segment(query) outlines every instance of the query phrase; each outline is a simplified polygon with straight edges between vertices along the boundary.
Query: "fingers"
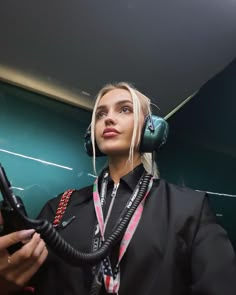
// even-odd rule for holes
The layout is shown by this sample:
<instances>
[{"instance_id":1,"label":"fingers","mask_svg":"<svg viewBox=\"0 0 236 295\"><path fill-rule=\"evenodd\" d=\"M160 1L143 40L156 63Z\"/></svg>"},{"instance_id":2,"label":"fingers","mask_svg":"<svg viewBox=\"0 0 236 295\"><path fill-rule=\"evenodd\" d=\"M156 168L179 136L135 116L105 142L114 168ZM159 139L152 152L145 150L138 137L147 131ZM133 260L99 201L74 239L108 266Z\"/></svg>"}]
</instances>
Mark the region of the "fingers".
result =
<instances>
[{"instance_id":1,"label":"fingers","mask_svg":"<svg viewBox=\"0 0 236 295\"><path fill-rule=\"evenodd\" d=\"M11 262L7 272L6 271L6 276L8 281L13 282L18 286L24 286L31 278L39 268L45 260L48 254L44 241L40 238L38 234L35 234L31 241L20 250L18 251L17 256L15 252L15 254L11 256Z\"/></svg>"},{"instance_id":2,"label":"fingers","mask_svg":"<svg viewBox=\"0 0 236 295\"><path fill-rule=\"evenodd\" d=\"M9 255L6 249L0 251L0 275L6 280L10 283L12 283L17 286L20 287L24 286L36 272L45 260L48 254L48 252L45 246L45 242L41 239L39 234L35 233L31 239L31 240L26 243L22 248L10 256L10 263L8 260ZM11 240L18 241L20 236L20 240L25 240L30 232L32 235L32 231L28 231L25 234L25 231L21 231L20 235L11 239ZM0 245L2 241L3 236L0 239ZM8 244L8 242L4 241L4 243Z\"/></svg>"},{"instance_id":3,"label":"fingers","mask_svg":"<svg viewBox=\"0 0 236 295\"><path fill-rule=\"evenodd\" d=\"M32 235L35 231L36 230L31 229L29 230L24 230L11 233L7 235L1 237L0 240L0 251L5 249L14 244L18 243L18 242L30 239Z\"/></svg>"},{"instance_id":4,"label":"fingers","mask_svg":"<svg viewBox=\"0 0 236 295\"><path fill-rule=\"evenodd\" d=\"M0 275L3 271L4 274L5 269L10 269L12 268L14 264L8 262L13 259L13 257L18 255L19 251L23 250L21 249L13 254L11 258L9 259L10 256L7 250L8 247L22 240L24 240L30 236L35 231L33 230L23 230L25 231L16 232L3 236L0 237ZM37 242L36 238L35 240L34 238L34 243ZM25 247L27 245L26 243ZM20 257L18 260L19 261Z\"/></svg>"},{"instance_id":5,"label":"fingers","mask_svg":"<svg viewBox=\"0 0 236 295\"><path fill-rule=\"evenodd\" d=\"M11 257L11 265L18 264L20 261L25 260L23 261L30 260L33 256L34 251L39 251L39 250L42 246L42 244L44 248L45 244L43 240L41 240L40 235L37 233L35 233L30 241L23 246L20 250L14 253Z\"/></svg>"},{"instance_id":6,"label":"fingers","mask_svg":"<svg viewBox=\"0 0 236 295\"><path fill-rule=\"evenodd\" d=\"M44 246L42 250L38 256L32 256L32 258L23 266L17 270L13 273L12 274L16 279L15 278L15 282L18 286L22 286L26 284L37 271L42 264L45 260L47 258L48 252L45 246ZM36 255L35 252L34 255Z\"/></svg>"},{"instance_id":7,"label":"fingers","mask_svg":"<svg viewBox=\"0 0 236 295\"><path fill-rule=\"evenodd\" d=\"M17 284L17 286L24 286L32 277L38 270L39 268L45 260L48 254L46 247L38 258L33 264L32 264L27 267L23 272L16 272L15 275L16 281L15 279L15 284Z\"/></svg>"}]
</instances>

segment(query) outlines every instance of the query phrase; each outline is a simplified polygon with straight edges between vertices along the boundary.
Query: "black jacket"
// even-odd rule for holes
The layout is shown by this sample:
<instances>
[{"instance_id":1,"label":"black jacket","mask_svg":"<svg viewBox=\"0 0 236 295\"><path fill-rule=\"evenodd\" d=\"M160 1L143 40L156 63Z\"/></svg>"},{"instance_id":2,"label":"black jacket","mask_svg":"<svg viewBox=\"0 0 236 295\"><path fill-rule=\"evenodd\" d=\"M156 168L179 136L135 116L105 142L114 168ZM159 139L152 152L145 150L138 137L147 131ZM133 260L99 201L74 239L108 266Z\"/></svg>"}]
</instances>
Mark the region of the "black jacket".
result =
<instances>
[{"instance_id":1,"label":"black jacket","mask_svg":"<svg viewBox=\"0 0 236 295\"><path fill-rule=\"evenodd\" d=\"M207 196L203 193L169 184L163 180L156 180L146 201L142 217L133 238L121 263L121 284L119 295L156 295L236 295L236 261L234 251L226 233L222 227L216 223L215 217L209 207ZM71 267L51 252L49 257L35 278L36 294L75 295L89 295L92 273L90 267ZM59 229L60 234L75 248L84 252L90 252L95 222L96 222L92 199L92 186L73 192L69 205L62 220L67 220L72 216L77 216L65 229ZM47 219L52 222L60 199L60 196L48 202L40 214L40 218ZM124 179L123 189L127 191L132 189L133 183L138 180L133 173ZM124 193L118 198L127 198ZM100 294L106 294L102 290ZM124 187L128 184L129 188Z\"/></svg>"}]
</instances>

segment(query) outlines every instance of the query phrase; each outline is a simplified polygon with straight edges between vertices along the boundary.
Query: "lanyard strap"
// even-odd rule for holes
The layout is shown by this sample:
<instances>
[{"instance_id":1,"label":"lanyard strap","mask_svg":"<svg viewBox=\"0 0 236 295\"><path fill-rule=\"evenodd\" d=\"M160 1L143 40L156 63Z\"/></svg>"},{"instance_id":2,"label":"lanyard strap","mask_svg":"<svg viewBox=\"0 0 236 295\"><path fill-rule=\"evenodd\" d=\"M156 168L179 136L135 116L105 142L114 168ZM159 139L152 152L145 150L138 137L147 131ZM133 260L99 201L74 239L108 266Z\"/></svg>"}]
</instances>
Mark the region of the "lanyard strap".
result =
<instances>
[{"instance_id":1,"label":"lanyard strap","mask_svg":"<svg viewBox=\"0 0 236 295\"><path fill-rule=\"evenodd\" d=\"M95 230L95 235L96 237L99 233L99 229L102 239L104 238L105 226L103 214L103 210L102 209L105 204L106 199L106 195L108 182L108 172L105 172L103 178L101 188L101 199L98 192L98 178L96 178L96 179L93 186L93 196L94 206L98 223ZM93 249L94 251L98 249Z\"/></svg>"},{"instance_id":2,"label":"lanyard strap","mask_svg":"<svg viewBox=\"0 0 236 295\"><path fill-rule=\"evenodd\" d=\"M132 217L125 232L121 242L119 252L118 261L113 273L109 257L106 257L102 262L102 268L99 267L100 272L103 272L103 276L105 288L108 293L118 293L119 288L120 284L120 263L126 251L129 244L138 225L141 218L144 206L145 201L152 186L153 178L151 178L148 188L145 194L143 199L137 208ZM94 237L93 250L96 250L100 246L102 241L104 241L105 225L107 222L109 217L109 213L104 224L103 210L102 209L105 203L106 194L108 181L108 173L106 172L103 177L101 188L101 197L99 196L98 189L98 179L96 179L94 184L93 191L93 198L96 215L98 223L95 230ZM136 186L134 191L122 212L118 222L121 222L124 217L131 207L134 201L138 194L145 173L144 173ZM113 206L113 198L111 202ZM97 237L100 236L101 240ZM110 206L108 211L110 211Z\"/></svg>"}]
</instances>

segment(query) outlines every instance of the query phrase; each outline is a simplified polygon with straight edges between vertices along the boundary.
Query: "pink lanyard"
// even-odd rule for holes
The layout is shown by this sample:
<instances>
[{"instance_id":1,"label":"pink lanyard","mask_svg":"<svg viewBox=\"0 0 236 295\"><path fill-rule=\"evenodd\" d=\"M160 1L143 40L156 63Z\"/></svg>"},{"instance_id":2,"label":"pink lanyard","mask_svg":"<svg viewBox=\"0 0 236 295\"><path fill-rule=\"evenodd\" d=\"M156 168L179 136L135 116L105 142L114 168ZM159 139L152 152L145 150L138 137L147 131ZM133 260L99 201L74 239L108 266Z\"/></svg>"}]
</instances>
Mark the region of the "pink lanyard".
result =
<instances>
[{"instance_id":1,"label":"pink lanyard","mask_svg":"<svg viewBox=\"0 0 236 295\"><path fill-rule=\"evenodd\" d=\"M153 182L153 176L149 183L149 185L143 199L137 208L132 217L125 232L120 245L118 261L113 273L109 257L106 257L102 262L102 267L104 284L106 289L107 293L113 293L118 294L119 289L120 285L120 263L134 234L137 227L141 218L144 206L145 201L151 189ZM105 200L103 195L101 200L98 191L98 177L94 183L93 192L93 196L94 206L99 227L101 237L103 242L104 238L105 226L102 207L101 201ZM130 207L130 201L135 199L138 193L140 185L140 181L135 189L133 194L130 199L130 200L126 206L128 210ZM106 193L102 187L103 194ZM106 178L108 175L105 175Z\"/></svg>"}]
</instances>

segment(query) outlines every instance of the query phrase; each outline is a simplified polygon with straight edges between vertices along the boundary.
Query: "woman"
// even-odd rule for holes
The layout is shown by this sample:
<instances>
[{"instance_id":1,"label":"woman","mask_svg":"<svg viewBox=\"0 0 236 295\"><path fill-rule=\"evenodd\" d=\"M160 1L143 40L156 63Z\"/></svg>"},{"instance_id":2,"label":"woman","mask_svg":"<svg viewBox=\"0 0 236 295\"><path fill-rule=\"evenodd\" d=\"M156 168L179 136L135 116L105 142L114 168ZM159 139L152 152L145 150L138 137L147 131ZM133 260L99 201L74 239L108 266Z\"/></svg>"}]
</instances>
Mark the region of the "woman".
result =
<instances>
[{"instance_id":1,"label":"woman","mask_svg":"<svg viewBox=\"0 0 236 295\"><path fill-rule=\"evenodd\" d=\"M69 265L49 251L49 256L41 238L36 234L19 250L9 257L6 248L15 241L25 240L33 231L24 231L0 237L0 274L6 290L33 284L36 294L105 294L110 293L122 295L132 294L141 295L161 294L165 295L204 294L209 295L236 294L236 269L235 254L224 230L216 223L215 218L209 207L206 194L169 184L157 177L158 171L152 164L150 154L141 153L142 131L146 116L150 116L150 100L127 83L120 83L106 86L99 92L94 108L91 125L91 138L95 171L95 155L101 153L108 156L108 168L103 170L95 184L72 193L68 206L57 228L59 233L74 247L83 252L96 251L100 244L110 236L114 228L122 218L140 189L140 185L147 173L153 173L147 191L120 243L114 246L107 257L93 267L87 265L76 267ZM40 214L40 218L53 222L61 195L47 203Z\"/></svg>"}]
</instances>

